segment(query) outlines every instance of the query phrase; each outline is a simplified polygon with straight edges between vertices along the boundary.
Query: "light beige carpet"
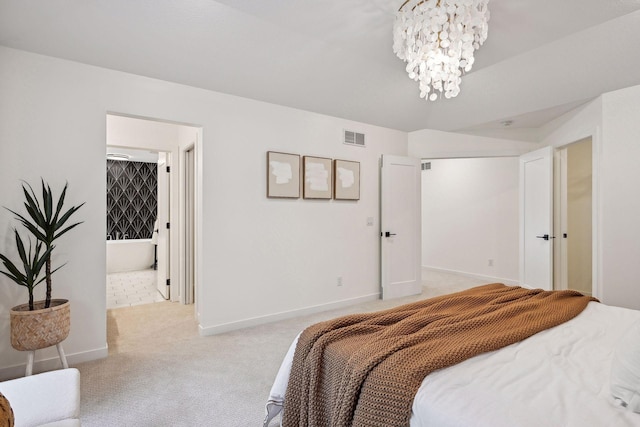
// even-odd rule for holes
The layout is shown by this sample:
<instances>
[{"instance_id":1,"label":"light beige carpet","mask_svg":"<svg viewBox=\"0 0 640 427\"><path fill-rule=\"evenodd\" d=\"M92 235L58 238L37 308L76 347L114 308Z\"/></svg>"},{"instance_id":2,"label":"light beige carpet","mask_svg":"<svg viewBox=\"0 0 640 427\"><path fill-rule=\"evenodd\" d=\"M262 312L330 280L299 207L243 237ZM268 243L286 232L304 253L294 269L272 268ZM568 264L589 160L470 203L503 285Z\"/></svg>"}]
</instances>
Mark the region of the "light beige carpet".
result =
<instances>
[{"instance_id":1,"label":"light beige carpet","mask_svg":"<svg viewBox=\"0 0 640 427\"><path fill-rule=\"evenodd\" d=\"M84 427L105 426L205 426L244 427L261 425L267 396L283 357L296 334L310 324L344 314L384 309L419 299L456 291L487 282L461 276L427 271L423 277L424 292L421 296L388 301L374 301L328 312L286 320L209 337L199 337L192 307L166 302L108 310L109 358L76 365L81 373L81 421Z\"/></svg>"}]
</instances>

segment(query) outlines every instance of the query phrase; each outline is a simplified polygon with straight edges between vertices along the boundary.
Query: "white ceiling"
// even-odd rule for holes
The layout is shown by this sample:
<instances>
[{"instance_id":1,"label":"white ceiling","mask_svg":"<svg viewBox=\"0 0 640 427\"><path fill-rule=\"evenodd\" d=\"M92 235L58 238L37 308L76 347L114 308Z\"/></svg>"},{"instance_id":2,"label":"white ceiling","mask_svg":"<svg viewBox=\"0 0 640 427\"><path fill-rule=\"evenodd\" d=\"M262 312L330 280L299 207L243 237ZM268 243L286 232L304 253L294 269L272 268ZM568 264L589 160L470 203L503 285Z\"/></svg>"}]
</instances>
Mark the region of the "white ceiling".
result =
<instances>
[{"instance_id":1,"label":"white ceiling","mask_svg":"<svg viewBox=\"0 0 640 427\"><path fill-rule=\"evenodd\" d=\"M476 54L474 69L464 77L460 96L429 103L419 98L418 84L407 78L403 63L391 52L394 12L404 0L19 0L0 0L0 45L293 107L406 131L429 128L449 131L480 132L499 127L504 120L514 120L512 128L533 128L607 91L640 84L640 0L490 0L489 38Z\"/></svg>"}]
</instances>

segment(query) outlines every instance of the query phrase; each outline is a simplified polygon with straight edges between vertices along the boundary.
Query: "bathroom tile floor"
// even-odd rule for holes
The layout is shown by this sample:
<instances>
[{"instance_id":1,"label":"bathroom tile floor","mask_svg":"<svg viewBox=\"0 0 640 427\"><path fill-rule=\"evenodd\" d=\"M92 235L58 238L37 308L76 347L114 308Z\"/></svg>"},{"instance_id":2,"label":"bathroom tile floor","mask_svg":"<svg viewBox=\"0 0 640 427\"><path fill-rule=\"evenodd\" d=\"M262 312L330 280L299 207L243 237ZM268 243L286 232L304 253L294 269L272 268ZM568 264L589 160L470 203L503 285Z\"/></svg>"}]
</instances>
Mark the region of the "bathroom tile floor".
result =
<instances>
[{"instance_id":1,"label":"bathroom tile floor","mask_svg":"<svg viewBox=\"0 0 640 427\"><path fill-rule=\"evenodd\" d=\"M110 309L164 301L157 289L156 285L157 279L157 271L151 269L147 270L107 274L107 289L106 308Z\"/></svg>"}]
</instances>

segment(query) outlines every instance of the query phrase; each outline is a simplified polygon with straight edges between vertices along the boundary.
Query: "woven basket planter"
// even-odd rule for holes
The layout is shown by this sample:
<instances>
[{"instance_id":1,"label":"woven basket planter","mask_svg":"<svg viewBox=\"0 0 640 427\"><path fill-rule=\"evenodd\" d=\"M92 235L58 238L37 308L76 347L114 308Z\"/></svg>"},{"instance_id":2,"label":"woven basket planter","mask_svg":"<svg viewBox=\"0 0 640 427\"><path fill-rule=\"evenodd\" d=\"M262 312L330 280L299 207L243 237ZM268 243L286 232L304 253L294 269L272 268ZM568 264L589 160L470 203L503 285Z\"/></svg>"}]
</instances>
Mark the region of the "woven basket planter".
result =
<instances>
[{"instance_id":1,"label":"woven basket planter","mask_svg":"<svg viewBox=\"0 0 640 427\"><path fill-rule=\"evenodd\" d=\"M11 344L14 349L21 351L33 351L55 345L67 338L70 330L70 304L68 300L64 299L52 299L51 304L49 308L43 308L46 301L38 301L34 303L35 310L30 311L28 304L24 304L13 307L10 311L11 327Z\"/></svg>"}]
</instances>

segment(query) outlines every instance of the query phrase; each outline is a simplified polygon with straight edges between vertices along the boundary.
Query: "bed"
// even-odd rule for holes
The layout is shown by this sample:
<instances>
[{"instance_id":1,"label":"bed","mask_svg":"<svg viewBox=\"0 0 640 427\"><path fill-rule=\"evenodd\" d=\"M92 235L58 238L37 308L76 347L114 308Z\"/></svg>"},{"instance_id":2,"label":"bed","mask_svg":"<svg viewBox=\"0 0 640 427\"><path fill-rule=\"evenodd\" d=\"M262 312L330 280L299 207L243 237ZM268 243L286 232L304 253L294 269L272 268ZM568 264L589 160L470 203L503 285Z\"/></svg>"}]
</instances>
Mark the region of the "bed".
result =
<instances>
[{"instance_id":1,"label":"bed","mask_svg":"<svg viewBox=\"0 0 640 427\"><path fill-rule=\"evenodd\" d=\"M433 426L442 427L559 426L640 426L640 382L640 311L604 305L595 301L585 301L584 306L575 317L499 349L481 353L453 365L432 371L422 379L414 398L409 403L411 409L409 425L413 427ZM266 407L265 427L269 425L287 403L286 396L299 335L290 347L273 384ZM288 423L290 425L340 425L327 421L332 415L327 413L323 422ZM505 286L494 284L485 286Z\"/></svg>"}]
</instances>

